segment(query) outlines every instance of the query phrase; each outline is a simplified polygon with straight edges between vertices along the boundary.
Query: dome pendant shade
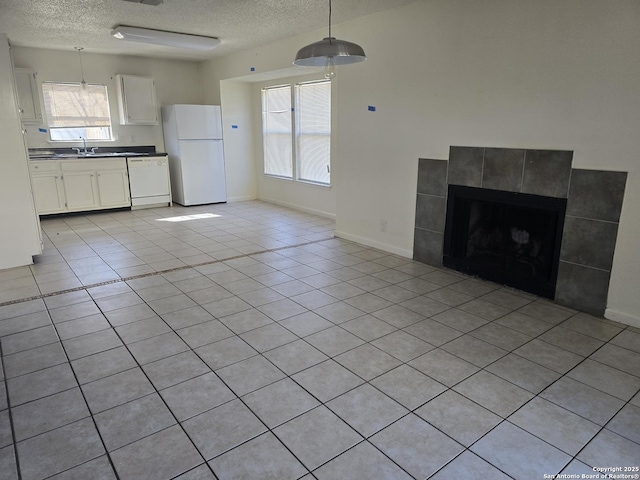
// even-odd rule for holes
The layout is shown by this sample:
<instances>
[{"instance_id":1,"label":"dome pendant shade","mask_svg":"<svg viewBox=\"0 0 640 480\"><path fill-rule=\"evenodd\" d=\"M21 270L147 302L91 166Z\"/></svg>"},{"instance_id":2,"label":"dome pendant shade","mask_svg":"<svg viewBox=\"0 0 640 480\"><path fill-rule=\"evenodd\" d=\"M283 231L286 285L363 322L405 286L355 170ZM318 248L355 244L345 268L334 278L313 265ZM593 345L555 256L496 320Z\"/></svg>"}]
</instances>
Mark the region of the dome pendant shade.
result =
<instances>
[{"instance_id":1,"label":"dome pendant shade","mask_svg":"<svg viewBox=\"0 0 640 480\"><path fill-rule=\"evenodd\" d=\"M330 57L336 65L342 65L360 62L366 60L366 56L363 48L356 44L347 41L339 40L334 37L327 37L322 40L308 45L300 49L297 53L293 64L301 66L325 66Z\"/></svg>"}]
</instances>

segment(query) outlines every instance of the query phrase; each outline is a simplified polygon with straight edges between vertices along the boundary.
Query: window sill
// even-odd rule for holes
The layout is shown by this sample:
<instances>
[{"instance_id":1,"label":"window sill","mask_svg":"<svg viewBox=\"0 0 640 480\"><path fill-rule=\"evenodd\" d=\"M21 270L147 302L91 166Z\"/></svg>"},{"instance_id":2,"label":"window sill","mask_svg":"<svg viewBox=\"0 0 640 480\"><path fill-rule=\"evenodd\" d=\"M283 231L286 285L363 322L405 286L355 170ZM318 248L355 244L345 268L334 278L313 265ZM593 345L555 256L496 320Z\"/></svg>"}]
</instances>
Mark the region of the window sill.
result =
<instances>
[{"instance_id":1,"label":"window sill","mask_svg":"<svg viewBox=\"0 0 640 480\"><path fill-rule=\"evenodd\" d=\"M269 179L289 182L293 184L298 184L325 189L331 189L333 185L320 183L305 180L295 179L286 177L282 177L274 175L263 174L263 177Z\"/></svg>"},{"instance_id":2,"label":"window sill","mask_svg":"<svg viewBox=\"0 0 640 480\"><path fill-rule=\"evenodd\" d=\"M67 147L65 146L74 147L78 145L78 144L82 145L82 140L73 141L67 140L49 140L45 141L50 145L54 145L62 147ZM86 140L87 145L96 143L101 144L107 144L116 142L115 138L110 140Z\"/></svg>"}]
</instances>

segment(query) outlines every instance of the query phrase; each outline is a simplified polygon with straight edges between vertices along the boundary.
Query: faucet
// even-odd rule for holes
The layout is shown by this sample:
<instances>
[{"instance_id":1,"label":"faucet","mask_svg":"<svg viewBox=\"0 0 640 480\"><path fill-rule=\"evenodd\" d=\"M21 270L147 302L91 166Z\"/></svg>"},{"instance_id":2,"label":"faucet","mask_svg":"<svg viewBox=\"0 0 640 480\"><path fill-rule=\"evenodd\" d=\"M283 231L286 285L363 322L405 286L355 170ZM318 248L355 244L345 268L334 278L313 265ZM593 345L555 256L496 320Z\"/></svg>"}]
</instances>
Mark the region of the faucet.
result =
<instances>
[{"instance_id":1,"label":"faucet","mask_svg":"<svg viewBox=\"0 0 640 480\"><path fill-rule=\"evenodd\" d=\"M87 147L85 138L81 136L79 138L82 140L83 144L83 149L82 149L78 147L72 147L72 150L77 151L75 152L79 155L83 154L86 155L91 154L95 154L98 149L98 147L93 147L89 150Z\"/></svg>"},{"instance_id":2,"label":"faucet","mask_svg":"<svg viewBox=\"0 0 640 480\"><path fill-rule=\"evenodd\" d=\"M82 153L86 154L91 152L87 149L86 142L86 141L84 137L80 136L79 138L82 140L83 144L83 149ZM78 153L80 153L80 151L78 148Z\"/></svg>"}]
</instances>

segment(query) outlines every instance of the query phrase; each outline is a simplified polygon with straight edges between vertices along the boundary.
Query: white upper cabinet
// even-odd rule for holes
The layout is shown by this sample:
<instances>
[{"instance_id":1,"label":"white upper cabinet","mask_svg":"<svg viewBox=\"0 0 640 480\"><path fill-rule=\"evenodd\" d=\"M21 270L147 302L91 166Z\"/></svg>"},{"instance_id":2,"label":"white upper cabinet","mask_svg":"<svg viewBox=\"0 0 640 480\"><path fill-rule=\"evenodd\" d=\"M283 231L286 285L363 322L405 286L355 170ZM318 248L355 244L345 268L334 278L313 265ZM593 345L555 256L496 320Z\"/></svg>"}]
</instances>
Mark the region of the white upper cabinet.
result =
<instances>
[{"instance_id":1,"label":"white upper cabinet","mask_svg":"<svg viewBox=\"0 0 640 480\"><path fill-rule=\"evenodd\" d=\"M20 116L22 124L42 124L42 116L36 74L33 70L25 68L15 68L14 73L16 82Z\"/></svg>"},{"instance_id":2,"label":"white upper cabinet","mask_svg":"<svg viewBox=\"0 0 640 480\"><path fill-rule=\"evenodd\" d=\"M146 77L127 75L115 75L120 125L158 125L158 109L156 101L154 78Z\"/></svg>"}]
</instances>

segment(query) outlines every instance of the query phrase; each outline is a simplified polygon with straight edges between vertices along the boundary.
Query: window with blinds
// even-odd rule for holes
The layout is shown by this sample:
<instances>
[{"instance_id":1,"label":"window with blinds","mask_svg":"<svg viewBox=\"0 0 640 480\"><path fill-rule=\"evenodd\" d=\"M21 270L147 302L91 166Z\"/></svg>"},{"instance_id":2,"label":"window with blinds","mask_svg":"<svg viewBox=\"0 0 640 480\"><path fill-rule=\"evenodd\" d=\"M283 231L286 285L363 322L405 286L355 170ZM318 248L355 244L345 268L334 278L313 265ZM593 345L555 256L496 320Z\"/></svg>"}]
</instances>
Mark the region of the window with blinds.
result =
<instances>
[{"instance_id":1,"label":"window with blinds","mask_svg":"<svg viewBox=\"0 0 640 480\"><path fill-rule=\"evenodd\" d=\"M323 81L297 83L294 90L291 85L262 88L262 95L264 174L324 185L330 185L331 110L331 81Z\"/></svg>"},{"instance_id":2,"label":"window with blinds","mask_svg":"<svg viewBox=\"0 0 640 480\"><path fill-rule=\"evenodd\" d=\"M298 178L302 180L325 184L330 184L330 148L331 126L331 81L320 81L322 82L302 83L296 86L297 101L296 118L296 141L298 165Z\"/></svg>"},{"instance_id":3,"label":"window with blinds","mask_svg":"<svg viewBox=\"0 0 640 480\"><path fill-rule=\"evenodd\" d=\"M264 174L289 178L293 177L292 160L292 152L291 85L266 88L262 90L263 124Z\"/></svg>"},{"instance_id":4,"label":"window with blinds","mask_svg":"<svg viewBox=\"0 0 640 480\"><path fill-rule=\"evenodd\" d=\"M51 141L77 141L80 137L89 140L112 140L112 133L107 89L105 85L88 84L84 86L79 83L65 83L43 82L42 86L44 103Z\"/></svg>"}]
</instances>

